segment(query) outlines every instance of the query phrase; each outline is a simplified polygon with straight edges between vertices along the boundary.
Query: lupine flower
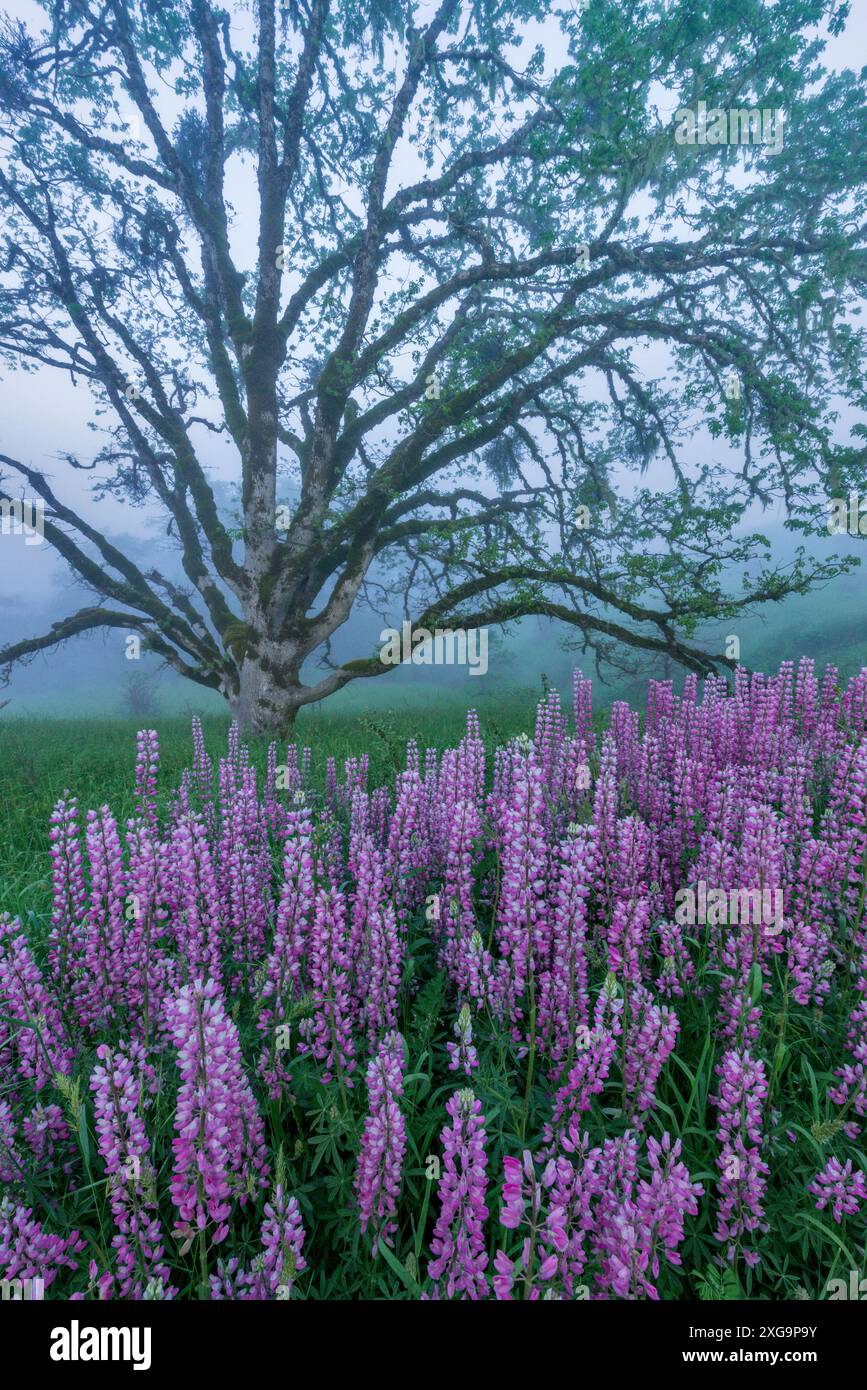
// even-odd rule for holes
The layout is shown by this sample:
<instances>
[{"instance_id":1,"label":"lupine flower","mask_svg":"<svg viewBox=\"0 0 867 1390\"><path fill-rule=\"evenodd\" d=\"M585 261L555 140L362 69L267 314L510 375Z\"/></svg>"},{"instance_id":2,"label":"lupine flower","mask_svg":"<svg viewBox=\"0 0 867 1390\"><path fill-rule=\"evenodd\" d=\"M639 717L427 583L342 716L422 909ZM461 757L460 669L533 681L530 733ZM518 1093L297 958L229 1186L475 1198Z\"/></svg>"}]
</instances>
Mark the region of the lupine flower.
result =
<instances>
[{"instance_id":1,"label":"lupine flower","mask_svg":"<svg viewBox=\"0 0 867 1390\"><path fill-rule=\"evenodd\" d=\"M56 1073L69 1074L74 1054L58 1009L45 984L19 920L0 912L0 1010L12 1023L0 1022L0 1058L4 1051L3 1042L7 1037L6 1047L13 1053L19 1077L31 1080L37 1091L54 1079Z\"/></svg>"},{"instance_id":2,"label":"lupine flower","mask_svg":"<svg viewBox=\"0 0 867 1390\"><path fill-rule=\"evenodd\" d=\"M680 1160L681 1140L672 1141L667 1131L659 1142L651 1136L647 1139L647 1159L652 1173L649 1181L642 1179L637 1186L636 1206L646 1230L650 1231L651 1258L649 1267L655 1279L660 1275L660 1253L672 1264L678 1266L682 1263L677 1247L682 1243L685 1233L685 1218L689 1215L695 1216L698 1210L697 1199L705 1191L700 1184L691 1182L689 1172Z\"/></svg>"},{"instance_id":3,"label":"lupine flower","mask_svg":"<svg viewBox=\"0 0 867 1390\"><path fill-rule=\"evenodd\" d=\"M23 1119L21 1125L21 1132L32 1157L34 1172L40 1173L58 1170L69 1176L76 1167L76 1155L74 1137L59 1105L55 1103L37 1103Z\"/></svg>"},{"instance_id":4,"label":"lupine flower","mask_svg":"<svg viewBox=\"0 0 867 1390\"><path fill-rule=\"evenodd\" d=\"M282 1187L278 1185L272 1201L265 1206L265 1219L262 1229L262 1241L265 1251L260 1277L261 1282L272 1296L288 1298L295 1280L307 1267L302 1252L305 1235L296 1198L284 1194Z\"/></svg>"},{"instance_id":5,"label":"lupine flower","mask_svg":"<svg viewBox=\"0 0 867 1390\"><path fill-rule=\"evenodd\" d=\"M281 889L272 946L266 965L257 1025L260 1031L270 1033L269 1043L263 1048L259 1068L273 1099L279 1099L283 1087L292 1079L286 1064L288 1050L280 1046L281 1032L302 992L302 965L312 926L314 907L314 881L312 847L312 828L308 809L287 812L283 865L284 877Z\"/></svg>"},{"instance_id":6,"label":"lupine flower","mask_svg":"<svg viewBox=\"0 0 867 1390\"><path fill-rule=\"evenodd\" d=\"M583 1024L577 1031L571 1055L572 1060L563 1085L556 1091L554 1109L554 1122L562 1121L564 1116L582 1112L589 1108L593 1096L601 1093L617 1051L617 1040L622 1031L621 1017L623 1000L617 995L613 977L609 977L598 996L594 1013L594 1025L592 1030Z\"/></svg>"},{"instance_id":7,"label":"lupine flower","mask_svg":"<svg viewBox=\"0 0 867 1390\"><path fill-rule=\"evenodd\" d=\"M263 1128L249 1083L244 1075L236 1025L227 1017L217 981L199 979L184 987L168 1005L167 1015L182 1080L175 1115L174 1165L171 1183L172 1198L180 1214L176 1232L187 1237L207 1230L215 1245L226 1238L234 1196L242 1202L267 1180Z\"/></svg>"},{"instance_id":8,"label":"lupine flower","mask_svg":"<svg viewBox=\"0 0 867 1390\"><path fill-rule=\"evenodd\" d=\"M567 1299L577 1297L577 1281L581 1279L587 1260L586 1241L588 1233L593 1228L592 1201L600 1194L601 1182L597 1169L601 1151L590 1146L589 1135L581 1133L577 1115L573 1116L567 1130L560 1133L558 1151L553 1155L556 1167L556 1173L550 1196L551 1206L562 1214L562 1226L566 1242L558 1252L557 1278Z\"/></svg>"},{"instance_id":9,"label":"lupine flower","mask_svg":"<svg viewBox=\"0 0 867 1390\"><path fill-rule=\"evenodd\" d=\"M358 884L353 907L349 954L355 969L358 1013L367 1033L369 1050L373 1051L379 1038L394 1027L397 1014L397 1000L403 954L403 944L393 904L386 899L384 869L381 853L370 835L365 834L355 848Z\"/></svg>"},{"instance_id":10,"label":"lupine flower","mask_svg":"<svg viewBox=\"0 0 867 1390\"><path fill-rule=\"evenodd\" d=\"M472 1018L469 1006L464 1004L459 1011L458 1018L454 1026L454 1033L458 1040L456 1044L450 1042L446 1044L450 1059L449 1070L457 1070L461 1067L469 1078L474 1068L478 1067L478 1057L476 1049L473 1045Z\"/></svg>"},{"instance_id":11,"label":"lupine flower","mask_svg":"<svg viewBox=\"0 0 867 1390\"><path fill-rule=\"evenodd\" d=\"M437 1283L434 1297L453 1299L456 1295L473 1301L488 1297L488 1286L485 1274L488 1258L485 1251L484 1226L488 1213L485 1199L487 1186L484 1119L481 1104L470 1089L456 1091L445 1107L452 1123L443 1129L441 1139L444 1151L444 1170L438 1185L440 1210L431 1242L432 1258L428 1266L428 1276Z\"/></svg>"},{"instance_id":12,"label":"lupine flower","mask_svg":"<svg viewBox=\"0 0 867 1390\"><path fill-rule=\"evenodd\" d=\"M422 877L428 865L430 850L428 831L423 818L423 787L417 771L410 769L398 776L397 799L389 830L386 857L388 880L396 909L398 924L403 927L411 911L421 902L424 895Z\"/></svg>"},{"instance_id":13,"label":"lupine flower","mask_svg":"<svg viewBox=\"0 0 867 1390\"><path fill-rule=\"evenodd\" d=\"M719 1197L716 1238L725 1243L727 1259L732 1262L740 1250L749 1266L757 1265L759 1257L755 1251L742 1245L743 1237L769 1229L764 1219L763 1200L768 1167L761 1158L762 1136L762 1107L767 1094L764 1064L752 1058L748 1052L728 1051L716 1069L721 1082L715 1102L719 1109L718 1136L721 1148L717 1163L722 1175L717 1187Z\"/></svg>"},{"instance_id":14,"label":"lupine flower","mask_svg":"<svg viewBox=\"0 0 867 1390\"><path fill-rule=\"evenodd\" d=\"M589 836L583 834L561 843L552 929L552 948L550 966L542 974L538 1017L540 1035L552 1060L559 1061L568 1054L579 1029L586 1024L588 1011L586 939L587 929L587 909L593 853Z\"/></svg>"},{"instance_id":15,"label":"lupine flower","mask_svg":"<svg viewBox=\"0 0 867 1390\"><path fill-rule=\"evenodd\" d=\"M477 806L473 800L460 799L452 806L449 821L442 898L450 909L444 914L445 932L442 944L441 957L458 990L465 989L468 982L467 946L475 927L473 863L474 845L481 832L481 822Z\"/></svg>"},{"instance_id":16,"label":"lupine flower","mask_svg":"<svg viewBox=\"0 0 867 1390\"><path fill-rule=\"evenodd\" d=\"M176 827L173 848L178 887L178 910L175 922L175 930L182 959L189 978L194 979L201 975L219 982L221 978L221 908L216 875L205 825L196 817L184 817Z\"/></svg>"},{"instance_id":17,"label":"lupine flower","mask_svg":"<svg viewBox=\"0 0 867 1390\"><path fill-rule=\"evenodd\" d=\"M66 1238L45 1232L38 1220L33 1217L32 1209L17 1204L8 1197L4 1197L0 1203L0 1272L5 1279L42 1279L45 1291L53 1284L62 1268L75 1269L78 1262L72 1257L85 1249L85 1243L74 1230Z\"/></svg>"},{"instance_id":18,"label":"lupine flower","mask_svg":"<svg viewBox=\"0 0 867 1390\"><path fill-rule=\"evenodd\" d=\"M325 1085L336 1075L342 1084L351 1089L353 1084L350 1077L355 1068L354 1043L351 1027L352 1005L349 987L349 956L344 895L334 889L327 891L323 889L317 894L314 920L310 946L310 970L311 992L316 1009L311 1042L303 1044L303 1050L310 1049L315 1057L326 1064L321 1079Z\"/></svg>"},{"instance_id":19,"label":"lupine flower","mask_svg":"<svg viewBox=\"0 0 867 1390\"><path fill-rule=\"evenodd\" d=\"M638 1178L636 1141L629 1133L622 1140L606 1141L596 1173L602 1195L594 1220L594 1246L601 1263L598 1281L600 1292L628 1299L645 1296L655 1301L660 1297L655 1281L660 1275L662 1257L675 1267L682 1262L678 1249L684 1238L684 1216L698 1214L697 1198L704 1192L700 1184L692 1183L686 1166L680 1161L681 1144L665 1133L660 1143L651 1136L647 1142L647 1157L651 1173L650 1181Z\"/></svg>"},{"instance_id":20,"label":"lupine flower","mask_svg":"<svg viewBox=\"0 0 867 1390\"><path fill-rule=\"evenodd\" d=\"M381 1043L367 1070L368 1114L361 1143L355 1184L361 1217L361 1232L371 1231L374 1255L380 1241L390 1246L398 1224L393 1220L400 1188L406 1142L405 1121L398 1103L403 1091L404 1043L400 1033L392 1032Z\"/></svg>"},{"instance_id":21,"label":"lupine flower","mask_svg":"<svg viewBox=\"0 0 867 1390\"><path fill-rule=\"evenodd\" d=\"M0 1100L0 1182L9 1183L21 1180L26 1174L25 1159L19 1151L16 1121L11 1107L7 1101Z\"/></svg>"},{"instance_id":22,"label":"lupine flower","mask_svg":"<svg viewBox=\"0 0 867 1390\"><path fill-rule=\"evenodd\" d=\"M78 819L78 799L65 795L52 810L49 833L53 900L48 957L50 977L59 998L65 998L70 991L71 973L79 963L83 951L84 925L87 914L87 890L85 885Z\"/></svg>"},{"instance_id":23,"label":"lupine flower","mask_svg":"<svg viewBox=\"0 0 867 1390\"><path fill-rule=\"evenodd\" d=\"M500 1224L508 1230L525 1232L517 1259L498 1249L494 1263L496 1273L492 1283L497 1300L511 1301L516 1282L522 1299L536 1301L548 1291L543 1289L558 1273L560 1256L568 1246L564 1209L546 1201L546 1195L556 1184L558 1167L552 1158L545 1162L540 1175L536 1171L537 1162L529 1150L524 1150L521 1160L505 1156Z\"/></svg>"},{"instance_id":24,"label":"lupine flower","mask_svg":"<svg viewBox=\"0 0 867 1390\"><path fill-rule=\"evenodd\" d=\"M72 990L77 1016L82 1027L95 1032L118 1017L123 1004L125 988L124 967L124 909L126 889L126 876L117 824L108 806L103 806L99 812L89 811L87 817L86 842L91 874L90 905L85 924L81 956Z\"/></svg>"},{"instance_id":25,"label":"lupine flower","mask_svg":"<svg viewBox=\"0 0 867 1390\"><path fill-rule=\"evenodd\" d=\"M156 730L140 730L136 736L137 753L135 771L135 789L134 793L137 815L153 838L157 838L159 832L156 807L157 779L159 760L159 738Z\"/></svg>"},{"instance_id":26,"label":"lupine flower","mask_svg":"<svg viewBox=\"0 0 867 1390\"><path fill-rule=\"evenodd\" d=\"M210 1275L210 1297L215 1300L289 1300L296 1277L308 1267L302 1253L305 1235L297 1200L285 1193L282 1181L278 1181L271 1200L265 1204L261 1236L263 1252L255 1258L249 1270L242 1268L236 1257L218 1261L216 1274ZM282 1169L281 1158L278 1154L278 1175Z\"/></svg>"},{"instance_id":27,"label":"lupine flower","mask_svg":"<svg viewBox=\"0 0 867 1390\"><path fill-rule=\"evenodd\" d=\"M624 1090L628 1113L634 1117L642 1115L654 1106L657 1081L674 1046L679 1028L677 1016L669 1008L655 1003L649 991L638 985L629 996L629 1020L624 1047Z\"/></svg>"},{"instance_id":28,"label":"lupine flower","mask_svg":"<svg viewBox=\"0 0 867 1390\"><path fill-rule=\"evenodd\" d=\"M867 1181L862 1170L853 1171L853 1163L851 1159L842 1164L835 1157L831 1157L824 1168L810 1184L809 1190L816 1198L816 1208L822 1210L831 1202L834 1220L839 1225L844 1215L853 1215L859 1212L862 1204L867 1203Z\"/></svg>"},{"instance_id":29,"label":"lupine flower","mask_svg":"<svg viewBox=\"0 0 867 1390\"><path fill-rule=\"evenodd\" d=\"M113 1049L104 1043L96 1049L100 1064L95 1068L90 1083L94 1095L95 1123L99 1147L109 1178L109 1200L118 1232L111 1243L116 1253L121 1298L140 1298L147 1283L154 1279L162 1280L166 1297L173 1297L157 1206L151 1152L141 1112L149 1091L156 1090L156 1078L140 1044L135 1042Z\"/></svg>"},{"instance_id":30,"label":"lupine flower","mask_svg":"<svg viewBox=\"0 0 867 1390\"><path fill-rule=\"evenodd\" d=\"M544 891L548 872L548 855L544 821L544 797L541 771L532 754L527 758L515 753L512 791L503 813L505 842L503 846L503 879L498 912L496 934L501 954L507 962L505 1005L507 1016L512 1019L521 1018L523 993L540 965L546 965L547 919Z\"/></svg>"}]
</instances>

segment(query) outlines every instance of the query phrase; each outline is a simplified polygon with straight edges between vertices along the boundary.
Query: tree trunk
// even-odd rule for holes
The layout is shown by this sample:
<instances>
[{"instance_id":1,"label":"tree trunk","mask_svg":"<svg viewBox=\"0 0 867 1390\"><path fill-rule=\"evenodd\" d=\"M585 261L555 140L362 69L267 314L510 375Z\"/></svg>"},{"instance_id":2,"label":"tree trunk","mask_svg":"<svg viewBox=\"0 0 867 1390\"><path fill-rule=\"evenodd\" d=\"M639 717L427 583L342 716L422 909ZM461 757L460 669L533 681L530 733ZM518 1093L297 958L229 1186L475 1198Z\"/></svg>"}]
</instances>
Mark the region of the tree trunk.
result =
<instances>
[{"instance_id":1,"label":"tree trunk","mask_svg":"<svg viewBox=\"0 0 867 1390\"><path fill-rule=\"evenodd\" d=\"M264 735L277 736L291 733L300 704L299 697L301 688L296 675L285 663L285 654L279 663L261 651L255 655L245 656L241 669L238 693L231 696L229 702L233 718L238 722L242 733L251 736Z\"/></svg>"}]
</instances>

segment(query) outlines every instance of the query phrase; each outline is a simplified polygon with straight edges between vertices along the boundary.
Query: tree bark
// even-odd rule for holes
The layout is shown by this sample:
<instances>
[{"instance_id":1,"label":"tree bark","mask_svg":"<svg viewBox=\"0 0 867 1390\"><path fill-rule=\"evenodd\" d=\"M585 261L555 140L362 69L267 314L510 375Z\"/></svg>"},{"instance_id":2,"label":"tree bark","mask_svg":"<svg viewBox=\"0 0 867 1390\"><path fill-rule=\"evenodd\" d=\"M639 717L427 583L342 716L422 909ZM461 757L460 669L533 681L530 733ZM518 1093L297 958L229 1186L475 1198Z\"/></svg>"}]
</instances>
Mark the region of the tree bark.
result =
<instances>
[{"instance_id":1,"label":"tree bark","mask_svg":"<svg viewBox=\"0 0 867 1390\"><path fill-rule=\"evenodd\" d=\"M281 736L291 733L301 703L302 687L297 677L285 660L285 652L278 661L274 654L260 650L255 654L249 654L244 657L241 667L238 689L229 699L232 716L238 723L243 734L254 736Z\"/></svg>"}]
</instances>

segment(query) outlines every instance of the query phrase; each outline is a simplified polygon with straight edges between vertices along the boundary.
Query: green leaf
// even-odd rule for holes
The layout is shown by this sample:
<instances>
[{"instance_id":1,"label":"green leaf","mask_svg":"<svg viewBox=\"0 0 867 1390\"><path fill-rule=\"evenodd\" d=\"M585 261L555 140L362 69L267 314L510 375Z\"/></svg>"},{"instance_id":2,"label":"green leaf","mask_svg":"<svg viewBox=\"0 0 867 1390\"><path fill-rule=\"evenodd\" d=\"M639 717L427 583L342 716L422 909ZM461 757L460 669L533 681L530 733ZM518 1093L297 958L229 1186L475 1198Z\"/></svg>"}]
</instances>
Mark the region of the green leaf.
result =
<instances>
[{"instance_id":1,"label":"green leaf","mask_svg":"<svg viewBox=\"0 0 867 1390\"><path fill-rule=\"evenodd\" d=\"M415 1298L420 1298L422 1290L417 1282L400 1262L384 1242L379 1242L377 1254L382 1256L391 1269L401 1280L404 1285Z\"/></svg>"}]
</instances>

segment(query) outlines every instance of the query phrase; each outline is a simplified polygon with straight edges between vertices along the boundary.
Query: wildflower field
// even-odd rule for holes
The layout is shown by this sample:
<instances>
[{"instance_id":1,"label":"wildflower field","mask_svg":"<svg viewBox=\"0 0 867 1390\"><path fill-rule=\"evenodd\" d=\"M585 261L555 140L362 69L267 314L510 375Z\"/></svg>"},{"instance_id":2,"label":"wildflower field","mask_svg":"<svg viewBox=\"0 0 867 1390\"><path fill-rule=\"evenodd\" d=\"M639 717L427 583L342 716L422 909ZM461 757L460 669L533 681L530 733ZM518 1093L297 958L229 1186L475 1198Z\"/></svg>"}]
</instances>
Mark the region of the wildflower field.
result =
<instances>
[{"instance_id":1,"label":"wildflower field","mask_svg":"<svg viewBox=\"0 0 867 1390\"><path fill-rule=\"evenodd\" d=\"M336 758L322 748L272 745L259 768L233 726L220 749L194 719L188 769L168 776L157 730L141 730L129 757L131 795L114 808L71 787L32 835L50 844L51 902L7 874L0 885L0 1278L41 1281L49 1299L819 1299L865 1269L867 1063L867 668L845 685L806 658L771 677L739 671L730 690L722 679L650 684L644 711L616 703L605 721L593 720L591 682L576 672L570 702L548 691L526 733L490 738L472 710L456 746L438 750L409 741L395 767L375 746Z\"/></svg>"}]
</instances>

